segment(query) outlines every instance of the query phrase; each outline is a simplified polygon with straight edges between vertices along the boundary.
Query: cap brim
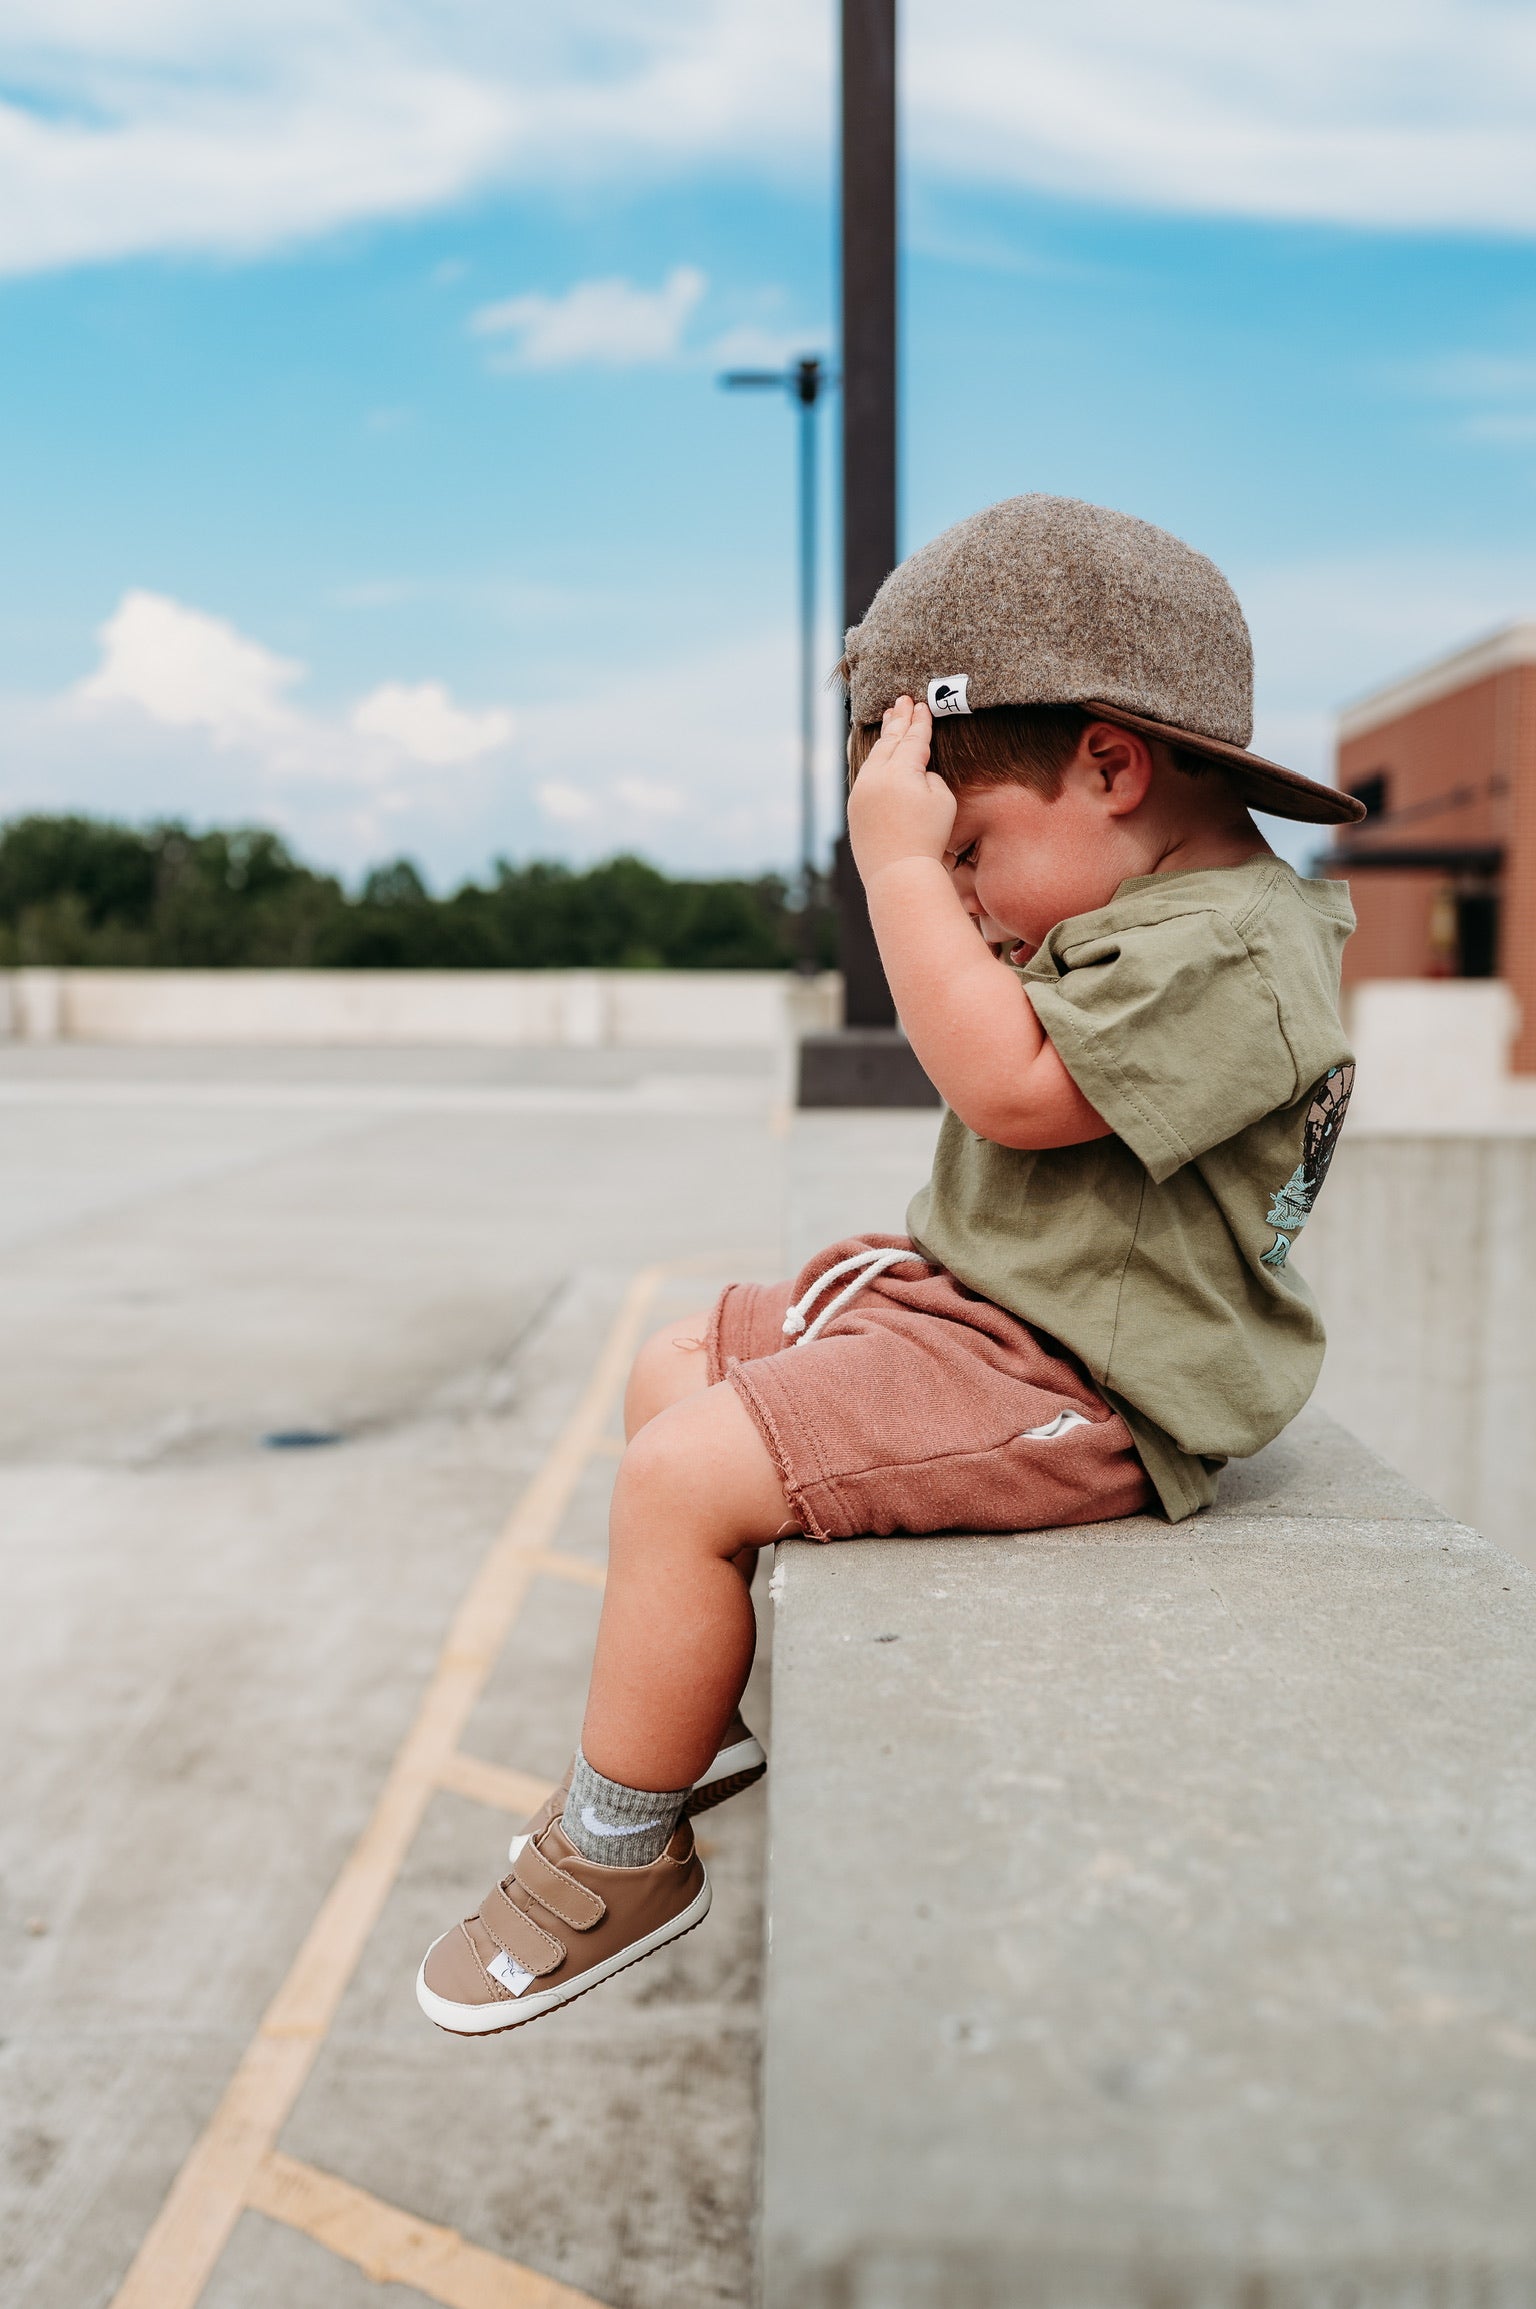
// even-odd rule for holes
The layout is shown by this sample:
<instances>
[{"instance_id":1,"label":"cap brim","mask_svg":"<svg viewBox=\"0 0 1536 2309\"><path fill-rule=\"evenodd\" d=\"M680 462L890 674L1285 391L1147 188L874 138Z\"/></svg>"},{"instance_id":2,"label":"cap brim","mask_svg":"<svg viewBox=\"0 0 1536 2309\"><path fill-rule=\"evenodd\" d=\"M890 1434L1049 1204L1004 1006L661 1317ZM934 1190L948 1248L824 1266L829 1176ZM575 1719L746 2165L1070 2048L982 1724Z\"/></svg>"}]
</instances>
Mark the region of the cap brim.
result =
<instances>
[{"instance_id":1,"label":"cap brim","mask_svg":"<svg viewBox=\"0 0 1536 2309\"><path fill-rule=\"evenodd\" d=\"M1350 824L1366 817L1366 805L1341 790L1307 778L1233 744L1097 701L1082 701L1081 711L1209 758L1225 769L1244 801L1268 814L1315 824Z\"/></svg>"}]
</instances>

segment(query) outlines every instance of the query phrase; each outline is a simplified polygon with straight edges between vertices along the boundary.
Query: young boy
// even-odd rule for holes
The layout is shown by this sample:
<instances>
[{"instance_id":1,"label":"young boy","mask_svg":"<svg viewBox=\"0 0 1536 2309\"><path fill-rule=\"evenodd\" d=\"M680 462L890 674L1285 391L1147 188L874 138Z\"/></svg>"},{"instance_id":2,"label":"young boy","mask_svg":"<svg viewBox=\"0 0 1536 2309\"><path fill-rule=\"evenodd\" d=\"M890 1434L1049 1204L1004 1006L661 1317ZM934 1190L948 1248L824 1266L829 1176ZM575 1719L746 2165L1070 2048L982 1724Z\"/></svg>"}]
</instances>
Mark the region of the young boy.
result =
<instances>
[{"instance_id":1,"label":"young boy","mask_svg":"<svg viewBox=\"0 0 1536 2309\"><path fill-rule=\"evenodd\" d=\"M422 2009L445 2030L489 2034L543 2014L701 1922L711 1897L687 1817L760 1776L763 1753L736 1713L754 1650L750 1576L758 1549L783 1535L1011 1531L1121 1517L1153 1506L1177 1520L1211 1501L1220 1465L1269 1442L1310 1395L1324 1347L1316 1306L1286 1256L1321 1184L1346 1107L1353 1070L1336 1011L1340 956L1354 919L1339 883L1303 880L1270 852L1247 807L1323 824L1360 817L1358 803L1251 754L1251 647L1239 603L1214 565L1149 524L1073 501L1033 495L996 505L931 542L890 576L846 646L851 710L849 832L903 1027L947 1106L930 1181L911 1204L908 1237L867 1236L823 1251L790 1284L736 1287L641 1350L626 1395L627 1448L614 1490L609 1571L582 1742L568 1782L513 1844L513 1872L427 1954L417 1984Z\"/></svg>"}]
</instances>

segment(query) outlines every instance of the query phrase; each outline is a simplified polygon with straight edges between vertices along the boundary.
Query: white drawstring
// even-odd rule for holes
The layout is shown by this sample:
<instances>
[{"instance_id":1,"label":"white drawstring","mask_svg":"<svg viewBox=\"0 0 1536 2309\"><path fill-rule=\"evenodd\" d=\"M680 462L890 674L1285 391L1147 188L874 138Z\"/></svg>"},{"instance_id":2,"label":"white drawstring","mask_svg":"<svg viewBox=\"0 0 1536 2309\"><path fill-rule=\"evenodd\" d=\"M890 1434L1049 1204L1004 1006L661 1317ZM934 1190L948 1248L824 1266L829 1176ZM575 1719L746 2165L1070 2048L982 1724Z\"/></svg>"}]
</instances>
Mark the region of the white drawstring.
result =
<instances>
[{"instance_id":1,"label":"white drawstring","mask_svg":"<svg viewBox=\"0 0 1536 2309\"><path fill-rule=\"evenodd\" d=\"M799 1301L789 1309L781 1328L795 1346L808 1343L879 1274L897 1264L907 1262L925 1263L922 1254L889 1248L860 1251L825 1271ZM807 1316L812 1305L827 1286L856 1269L860 1271L807 1326Z\"/></svg>"}]
</instances>

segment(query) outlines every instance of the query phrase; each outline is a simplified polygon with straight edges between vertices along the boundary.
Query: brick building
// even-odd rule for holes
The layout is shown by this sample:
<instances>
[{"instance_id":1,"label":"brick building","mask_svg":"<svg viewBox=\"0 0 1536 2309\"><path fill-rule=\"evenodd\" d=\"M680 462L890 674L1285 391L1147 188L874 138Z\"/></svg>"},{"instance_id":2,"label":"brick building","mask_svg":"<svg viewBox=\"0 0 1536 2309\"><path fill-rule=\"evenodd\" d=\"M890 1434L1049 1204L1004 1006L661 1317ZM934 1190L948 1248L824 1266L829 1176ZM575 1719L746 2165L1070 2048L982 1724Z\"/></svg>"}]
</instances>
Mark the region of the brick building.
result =
<instances>
[{"instance_id":1,"label":"brick building","mask_svg":"<svg viewBox=\"0 0 1536 2309\"><path fill-rule=\"evenodd\" d=\"M1503 976L1511 986L1523 1016L1512 1059L1516 1071L1536 1074L1536 623L1515 623L1372 694L1346 709L1339 722L1338 783L1367 803L1368 818L1342 832L1320 870L1349 879L1360 928L1345 950L1345 983L1387 978Z\"/></svg>"}]
</instances>

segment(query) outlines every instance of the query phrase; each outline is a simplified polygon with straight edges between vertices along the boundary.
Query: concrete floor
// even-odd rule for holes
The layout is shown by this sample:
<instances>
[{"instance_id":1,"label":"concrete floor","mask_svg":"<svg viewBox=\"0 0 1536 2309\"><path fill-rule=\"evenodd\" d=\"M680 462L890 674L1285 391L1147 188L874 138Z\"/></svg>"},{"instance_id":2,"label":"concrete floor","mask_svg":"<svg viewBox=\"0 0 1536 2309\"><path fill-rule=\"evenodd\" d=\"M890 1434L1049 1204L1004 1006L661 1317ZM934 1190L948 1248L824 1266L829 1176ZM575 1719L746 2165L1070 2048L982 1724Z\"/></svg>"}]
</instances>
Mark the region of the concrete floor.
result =
<instances>
[{"instance_id":1,"label":"concrete floor","mask_svg":"<svg viewBox=\"0 0 1536 2309\"><path fill-rule=\"evenodd\" d=\"M780 1075L767 1055L715 1052L103 1049L0 1047L0 1756L0 2305L13 2309L107 2309L373 1809L432 1676L454 1608L565 1427L637 1269L666 1264L657 1320L855 1228L895 1229L932 1144L934 1115L800 1117L788 1173ZM704 1931L551 2022L476 2046L443 2039L417 2015L410 1983L423 1944L480 1898L505 1852L506 1814L445 1789L425 1809L276 2148L494 2256L455 2291L398 2284L386 2297L561 2309L516 2272L540 2272L607 2309L697 2309L751 2298L763 1797L756 1791L706 1823L716 1904ZM534 1778L558 1775L577 1731L598 1593L577 1578L535 1578L463 1735L462 1751ZM382 2298L373 2277L303 2229L246 2209L209 2273L146 2309L354 2309ZM553 1543L579 1564L600 1562L611 1455L589 1458ZM292 1429L338 1434L325 1448L270 1450L262 1439Z\"/></svg>"},{"instance_id":2,"label":"concrete floor","mask_svg":"<svg viewBox=\"0 0 1536 2309\"><path fill-rule=\"evenodd\" d=\"M722 1278L779 1267L783 1140L771 1067L743 1054L103 1051L0 1050L0 1266L7 1317L0 1346L0 1740L7 1794L0 1837L0 2301L40 2309L108 2305L367 1818L431 1673L453 1608L570 1414L635 1269L672 1261L657 1318L708 1297ZM716 1904L705 1930L552 2024L473 2046L439 2036L416 2013L411 1980L423 1943L473 1904L499 1869L509 1818L456 1793L433 1798L277 2148L615 2309L685 2309L749 2298L754 2177L762 1809L756 1791L707 1823ZM536 1578L463 1737L466 1751L528 1775L556 1777L576 1735L598 1596L593 1586ZM344 2309L381 2298L373 2279L308 2235L247 2209L198 2297L212 2309ZM555 1541L564 1553L600 1559L611 1456L590 1461ZM292 1428L340 1434L325 1448L272 1450L262 1438Z\"/></svg>"}]
</instances>

